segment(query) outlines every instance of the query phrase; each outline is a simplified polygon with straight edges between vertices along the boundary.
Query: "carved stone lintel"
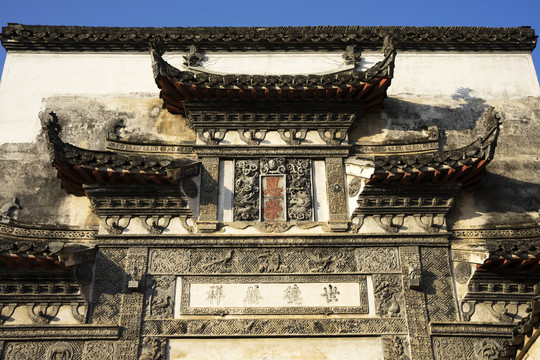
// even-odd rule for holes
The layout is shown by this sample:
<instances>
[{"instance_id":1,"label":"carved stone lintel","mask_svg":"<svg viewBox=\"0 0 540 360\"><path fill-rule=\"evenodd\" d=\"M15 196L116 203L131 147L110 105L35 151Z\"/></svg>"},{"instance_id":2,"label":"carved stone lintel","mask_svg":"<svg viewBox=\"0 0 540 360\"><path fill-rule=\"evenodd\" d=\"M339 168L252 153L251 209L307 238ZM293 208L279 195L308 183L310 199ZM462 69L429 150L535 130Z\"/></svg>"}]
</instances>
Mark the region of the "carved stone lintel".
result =
<instances>
[{"instance_id":1,"label":"carved stone lintel","mask_svg":"<svg viewBox=\"0 0 540 360\"><path fill-rule=\"evenodd\" d=\"M379 227L387 232L392 233L397 233L403 225L404 221L404 215L373 215L376 222Z\"/></svg>"},{"instance_id":2,"label":"carved stone lintel","mask_svg":"<svg viewBox=\"0 0 540 360\"><path fill-rule=\"evenodd\" d=\"M111 234L117 235L122 234L123 230L124 230L128 227L131 220L131 216L107 216L102 218L102 224L105 229Z\"/></svg>"},{"instance_id":3,"label":"carved stone lintel","mask_svg":"<svg viewBox=\"0 0 540 360\"><path fill-rule=\"evenodd\" d=\"M289 145L300 145L303 140L305 140L307 133L307 129L278 129L278 132L282 140L286 142Z\"/></svg>"},{"instance_id":4,"label":"carved stone lintel","mask_svg":"<svg viewBox=\"0 0 540 360\"><path fill-rule=\"evenodd\" d=\"M197 134L200 140L204 142L207 145L218 145L224 138L227 132L227 130L223 129L197 129Z\"/></svg>"},{"instance_id":5,"label":"carved stone lintel","mask_svg":"<svg viewBox=\"0 0 540 360\"><path fill-rule=\"evenodd\" d=\"M151 234L160 234L167 228L170 223L172 216L168 215L160 216L162 215L155 215L151 216L141 217L141 222L144 228Z\"/></svg>"},{"instance_id":6,"label":"carved stone lintel","mask_svg":"<svg viewBox=\"0 0 540 360\"><path fill-rule=\"evenodd\" d=\"M333 129L319 129L318 132L320 137L326 144L331 145L340 145L345 139L347 135L347 129L337 129L331 128Z\"/></svg>"},{"instance_id":7,"label":"carved stone lintel","mask_svg":"<svg viewBox=\"0 0 540 360\"><path fill-rule=\"evenodd\" d=\"M246 130L241 128L238 132L240 139L246 143L250 145L257 145L262 141L264 140L266 136L267 130L253 129ZM248 136L245 135L247 134Z\"/></svg>"}]
</instances>

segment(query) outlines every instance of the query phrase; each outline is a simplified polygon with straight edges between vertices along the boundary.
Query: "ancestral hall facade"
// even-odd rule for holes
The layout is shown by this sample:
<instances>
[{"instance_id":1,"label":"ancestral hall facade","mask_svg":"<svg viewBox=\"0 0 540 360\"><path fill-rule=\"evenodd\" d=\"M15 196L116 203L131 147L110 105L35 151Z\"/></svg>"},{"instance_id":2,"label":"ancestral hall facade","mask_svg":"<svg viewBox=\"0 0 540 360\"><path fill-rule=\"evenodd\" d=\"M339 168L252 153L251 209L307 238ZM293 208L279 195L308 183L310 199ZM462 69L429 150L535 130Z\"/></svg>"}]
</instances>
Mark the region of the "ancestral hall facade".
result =
<instances>
[{"instance_id":1,"label":"ancestral hall facade","mask_svg":"<svg viewBox=\"0 0 540 360\"><path fill-rule=\"evenodd\" d=\"M540 179L540 90L531 55L538 38L530 27L507 28L377 27L180 28L97 28L7 24L0 37L7 52L0 92L0 359L170 359L350 359L377 360L539 358L540 292Z\"/></svg>"}]
</instances>

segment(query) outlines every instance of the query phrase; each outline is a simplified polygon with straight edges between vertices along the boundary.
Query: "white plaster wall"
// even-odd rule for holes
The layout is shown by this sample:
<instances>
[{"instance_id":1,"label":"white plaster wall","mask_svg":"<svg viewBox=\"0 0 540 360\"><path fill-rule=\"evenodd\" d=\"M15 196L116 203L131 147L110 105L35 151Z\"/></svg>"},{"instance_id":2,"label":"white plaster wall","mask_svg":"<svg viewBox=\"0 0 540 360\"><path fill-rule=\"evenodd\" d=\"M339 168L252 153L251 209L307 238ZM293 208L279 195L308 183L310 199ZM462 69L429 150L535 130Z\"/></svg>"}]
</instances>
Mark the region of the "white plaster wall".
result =
<instances>
[{"instance_id":1,"label":"white plaster wall","mask_svg":"<svg viewBox=\"0 0 540 360\"><path fill-rule=\"evenodd\" d=\"M272 52L263 51L259 52L206 52L204 61L201 65L208 71L218 73L232 74L275 75L285 74L289 75L302 74L306 75L311 74L320 74L330 72L350 70L354 67L345 63L342 52ZM363 52L360 64L356 70L364 70L372 66L385 57L381 54L376 52ZM164 59L177 68L185 68L184 63L183 53L168 53L164 55Z\"/></svg>"},{"instance_id":2,"label":"white plaster wall","mask_svg":"<svg viewBox=\"0 0 540 360\"><path fill-rule=\"evenodd\" d=\"M0 144L8 142L33 142L40 129L38 117L42 99L56 95L112 96L121 94L144 93L158 97L158 90L153 78L150 56L145 53L98 53L94 52L78 53L22 52L10 51L7 55L0 85ZM400 52L396 59L395 76L388 91L389 96L450 96L461 88L469 88L474 91L474 95L485 99L515 97L540 96L539 86L531 56L529 52L501 53ZM286 53L270 55L261 53L220 55L228 59L222 70L241 73L308 73L327 71L341 60L341 53L311 53L302 54ZM371 54L363 61L362 68L369 67L379 59L380 54ZM182 55L175 55L179 60Z\"/></svg>"},{"instance_id":3,"label":"white plaster wall","mask_svg":"<svg viewBox=\"0 0 540 360\"><path fill-rule=\"evenodd\" d=\"M107 95L137 93L151 93L157 97L159 91L153 79L150 55L143 53L58 53L36 52L16 52L10 51L7 55L0 85L0 144L8 142L33 142L40 129L40 123L38 117L42 99L54 95Z\"/></svg>"},{"instance_id":4,"label":"white plaster wall","mask_svg":"<svg viewBox=\"0 0 540 360\"><path fill-rule=\"evenodd\" d=\"M394 76L392 83L388 91L388 96L452 96L459 88L468 88L474 91L474 96L486 99L497 98L540 96L540 89L531 54L526 51L511 53L463 53L441 52L399 52L396 58Z\"/></svg>"}]
</instances>

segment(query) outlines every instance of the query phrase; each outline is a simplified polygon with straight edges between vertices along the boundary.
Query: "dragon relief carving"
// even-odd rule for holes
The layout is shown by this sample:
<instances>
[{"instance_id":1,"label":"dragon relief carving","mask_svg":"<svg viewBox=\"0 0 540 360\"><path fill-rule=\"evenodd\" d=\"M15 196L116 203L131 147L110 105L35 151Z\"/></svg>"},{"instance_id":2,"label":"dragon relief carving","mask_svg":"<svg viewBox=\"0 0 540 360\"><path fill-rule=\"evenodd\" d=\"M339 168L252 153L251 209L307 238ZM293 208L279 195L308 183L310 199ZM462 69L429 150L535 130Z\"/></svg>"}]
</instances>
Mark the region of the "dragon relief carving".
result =
<instances>
[{"instance_id":1,"label":"dragon relief carving","mask_svg":"<svg viewBox=\"0 0 540 360\"><path fill-rule=\"evenodd\" d=\"M347 256L343 251L335 255L328 255L326 256L319 254L310 255L310 258L308 262L310 267L310 272L337 272L346 266L347 262Z\"/></svg>"},{"instance_id":2,"label":"dragon relief carving","mask_svg":"<svg viewBox=\"0 0 540 360\"><path fill-rule=\"evenodd\" d=\"M288 159L287 164L287 198L288 216L290 220L306 221L312 219L312 200L311 195L312 191L311 180L310 161L306 159Z\"/></svg>"},{"instance_id":3,"label":"dragon relief carving","mask_svg":"<svg viewBox=\"0 0 540 360\"><path fill-rule=\"evenodd\" d=\"M236 162L235 167L235 185L234 208L234 221L251 221L258 220L259 216L259 165L257 161L251 160L241 160Z\"/></svg>"}]
</instances>

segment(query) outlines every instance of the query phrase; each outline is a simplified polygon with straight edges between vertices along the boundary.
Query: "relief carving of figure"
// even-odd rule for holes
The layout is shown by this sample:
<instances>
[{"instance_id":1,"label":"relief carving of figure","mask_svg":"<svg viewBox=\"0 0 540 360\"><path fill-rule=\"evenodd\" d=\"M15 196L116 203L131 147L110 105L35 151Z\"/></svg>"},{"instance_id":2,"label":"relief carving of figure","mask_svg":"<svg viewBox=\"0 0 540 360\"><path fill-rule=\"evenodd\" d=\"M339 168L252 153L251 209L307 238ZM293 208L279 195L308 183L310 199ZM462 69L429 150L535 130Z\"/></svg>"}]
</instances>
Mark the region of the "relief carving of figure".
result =
<instances>
[{"instance_id":1,"label":"relief carving of figure","mask_svg":"<svg viewBox=\"0 0 540 360\"><path fill-rule=\"evenodd\" d=\"M274 253L270 251L267 251L257 257L259 264L258 272L261 273L282 271L284 267L281 259L281 255L278 253Z\"/></svg>"}]
</instances>

